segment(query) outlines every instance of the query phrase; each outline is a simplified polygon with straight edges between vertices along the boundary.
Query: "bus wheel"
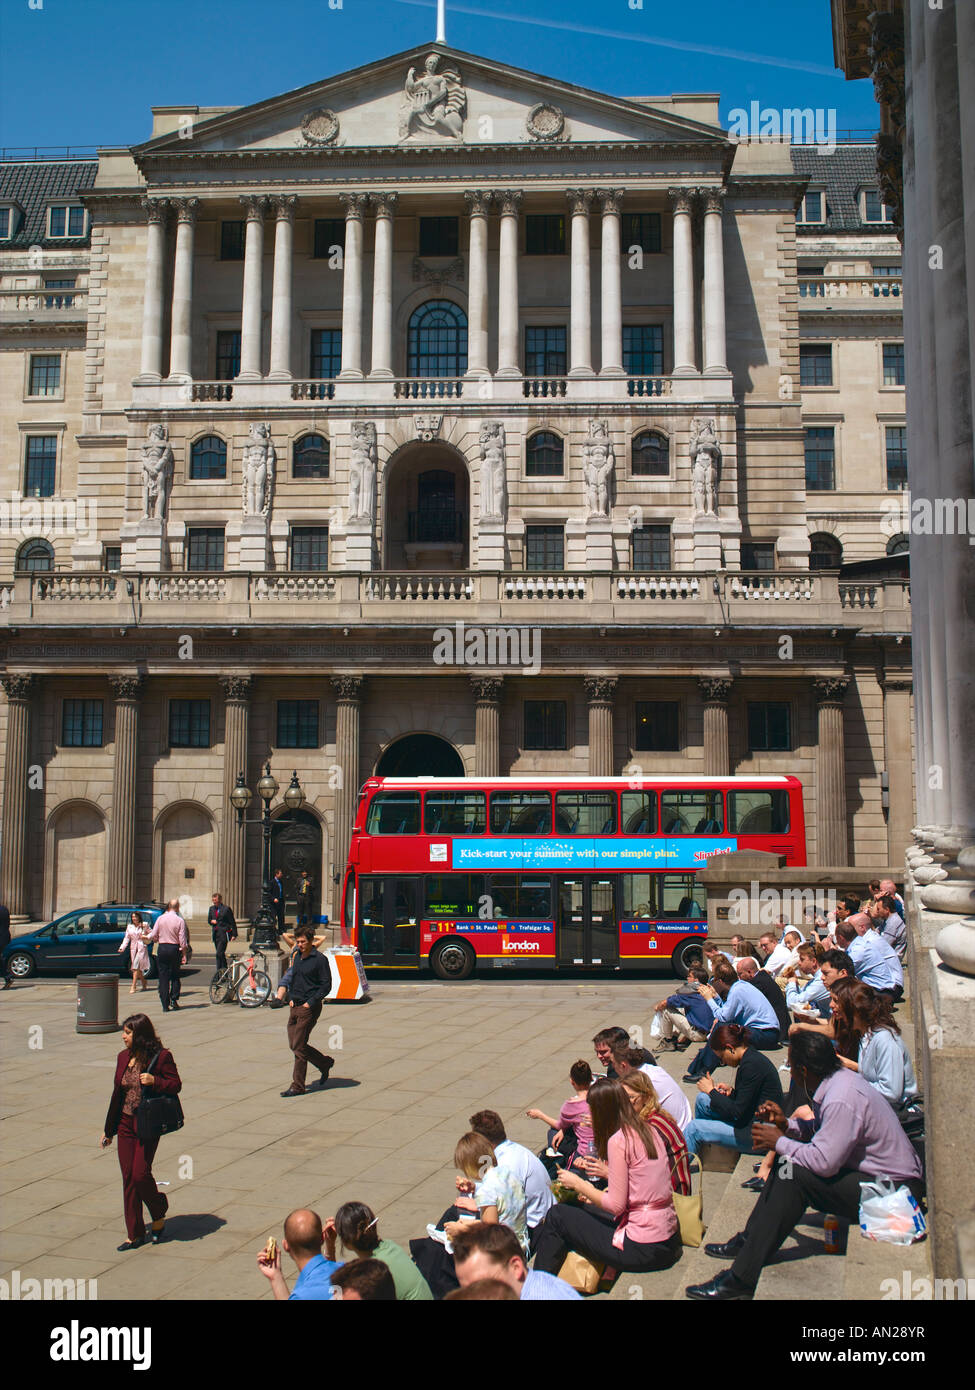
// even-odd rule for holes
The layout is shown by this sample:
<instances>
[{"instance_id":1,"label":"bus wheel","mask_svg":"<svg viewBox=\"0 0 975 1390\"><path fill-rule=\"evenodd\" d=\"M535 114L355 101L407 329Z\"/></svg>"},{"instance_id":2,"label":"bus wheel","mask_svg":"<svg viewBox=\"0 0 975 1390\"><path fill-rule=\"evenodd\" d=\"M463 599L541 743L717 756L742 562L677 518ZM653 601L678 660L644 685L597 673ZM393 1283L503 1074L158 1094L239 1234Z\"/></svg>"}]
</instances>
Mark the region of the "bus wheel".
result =
<instances>
[{"instance_id":1,"label":"bus wheel","mask_svg":"<svg viewBox=\"0 0 975 1390\"><path fill-rule=\"evenodd\" d=\"M435 975L442 980L464 980L472 974L475 963L475 953L468 944L458 939L450 939L439 944L431 954L431 967Z\"/></svg>"},{"instance_id":2,"label":"bus wheel","mask_svg":"<svg viewBox=\"0 0 975 1390\"><path fill-rule=\"evenodd\" d=\"M700 940L695 938L690 938L681 942L671 955L671 963L675 974L681 978L686 979L690 968L695 965L703 965L703 952Z\"/></svg>"}]
</instances>

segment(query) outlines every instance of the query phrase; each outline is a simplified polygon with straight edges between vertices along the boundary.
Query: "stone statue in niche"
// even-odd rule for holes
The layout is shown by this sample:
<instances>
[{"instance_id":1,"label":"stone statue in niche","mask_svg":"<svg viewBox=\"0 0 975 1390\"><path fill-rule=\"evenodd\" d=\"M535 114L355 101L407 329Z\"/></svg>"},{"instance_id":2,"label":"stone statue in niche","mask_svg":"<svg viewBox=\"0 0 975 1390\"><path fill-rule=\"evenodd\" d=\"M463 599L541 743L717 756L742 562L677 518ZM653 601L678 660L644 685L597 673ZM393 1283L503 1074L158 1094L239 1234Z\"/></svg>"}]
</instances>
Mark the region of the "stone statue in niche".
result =
<instances>
[{"instance_id":1,"label":"stone statue in niche","mask_svg":"<svg viewBox=\"0 0 975 1390\"><path fill-rule=\"evenodd\" d=\"M168 437L167 427L161 423L149 424L147 443L142 446L142 474L144 507L143 519L162 519L166 518L173 473L174 456Z\"/></svg>"},{"instance_id":2,"label":"stone statue in niche","mask_svg":"<svg viewBox=\"0 0 975 1390\"><path fill-rule=\"evenodd\" d=\"M589 420L589 437L583 449L583 477L586 509L590 517L609 517L611 507L615 465L615 454L606 421Z\"/></svg>"},{"instance_id":3,"label":"stone statue in niche","mask_svg":"<svg viewBox=\"0 0 975 1390\"><path fill-rule=\"evenodd\" d=\"M695 419L691 425L692 495L695 513L699 515L716 515L721 452L716 436L714 419L703 420Z\"/></svg>"},{"instance_id":4,"label":"stone statue in niche","mask_svg":"<svg viewBox=\"0 0 975 1390\"><path fill-rule=\"evenodd\" d=\"M418 76L414 67L410 69L406 79L405 90L406 101L403 111L400 128L401 138L426 134L437 134L456 140L462 140L467 101L465 88L457 71L449 68L438 72L440 59L438 54L430 54L426 59L422 75Z\"/></svg>"},{"instance_id":5,"label":"stone statue in niche","mask_svg":"<svg viewBox=\"0 0 975 1390\"><path fill-rule=\"evenodd\" d=\"M372 521L374 516L377 461L376 428L372 421L352 424L352 444L349 489L349 520Z\"/></svg>"},{"instance_id":6,"label":"stone statue in niche","mask_svg":"<svg viewBox=\"0 0 975 1390\"><path fill-rule=\"evenodd\" d=\"M500 421L488 421L483 424L480 434L481 480L481 519L503 520L506 514L506 438L504 426Z\"/></svg>"},{"instance_id":7,"label":"stone statue in niche","mask_svg":"<svg viewBox=\"0 0 975 1390\"><path fill-rule=\"evenodd\" d=\"M243 451L242 509L244 517L255 516L267 517L270 512L274 477L275 451L271 443L269 424L253 423L249 429L249 440Z\"/></svg>"}]
</instances>

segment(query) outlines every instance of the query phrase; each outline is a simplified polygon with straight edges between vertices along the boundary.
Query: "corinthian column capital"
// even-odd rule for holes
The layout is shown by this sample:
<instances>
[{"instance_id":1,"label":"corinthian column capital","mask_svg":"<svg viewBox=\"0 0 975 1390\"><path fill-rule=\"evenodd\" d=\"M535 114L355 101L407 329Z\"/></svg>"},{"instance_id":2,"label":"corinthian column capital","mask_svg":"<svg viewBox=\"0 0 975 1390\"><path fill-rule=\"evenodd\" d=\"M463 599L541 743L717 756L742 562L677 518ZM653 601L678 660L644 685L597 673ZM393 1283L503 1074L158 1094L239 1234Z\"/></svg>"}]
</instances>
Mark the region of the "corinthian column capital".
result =
<instances>
[{"instance_id":1,"label":"corinthian column capital","mask_svg":"<svg viewBox=\"0 0 975 1390\"><path fill-rule=\"evenodd\" d=\"M674 213L692 213L697 194L697 189L690 187L670 187L667 191Z\"/></svg>"},{"instance_id":2,"label":"corinthian column capital","mask_svg":"<svg viewBox=\"0 0 975 1390\"><path fill-rule=\"evenodd\" d=\"M493 195L489 190L466 190L464 196L469 208L469 216L482 215L487 215Z\"/></svg>"}]
</instances>

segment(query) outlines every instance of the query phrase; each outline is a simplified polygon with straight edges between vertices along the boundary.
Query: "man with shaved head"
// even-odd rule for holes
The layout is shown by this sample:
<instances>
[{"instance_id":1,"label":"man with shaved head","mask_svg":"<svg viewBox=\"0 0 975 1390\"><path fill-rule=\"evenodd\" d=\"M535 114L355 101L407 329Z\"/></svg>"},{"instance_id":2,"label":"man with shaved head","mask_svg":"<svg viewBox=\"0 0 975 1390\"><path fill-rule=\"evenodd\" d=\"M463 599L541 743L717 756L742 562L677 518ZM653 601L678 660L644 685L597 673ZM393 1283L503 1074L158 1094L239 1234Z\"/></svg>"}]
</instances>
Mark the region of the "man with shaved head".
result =
<instances>
[{"instance_id":1,"label":"man with shaved head","mask_svg":"<svg viewBox=\"0 0 975 1390\"><path fill-rule=\"evenodd\" d=\"M284 1224L283 1248L289 1253L299 1272L294 1288L290 1293L281 1268L281 1254L278 1248L269 1259L267 1245L257 1256L258 1269L270 1281L275 1300L323 1301L333 1299L334 1293L330 1276L343 1266L340 1262L330 1261L321 1254L324 1237L321 1216L309 1209L297 1209L288 1216Z\"/></svg>"}]
</instances>

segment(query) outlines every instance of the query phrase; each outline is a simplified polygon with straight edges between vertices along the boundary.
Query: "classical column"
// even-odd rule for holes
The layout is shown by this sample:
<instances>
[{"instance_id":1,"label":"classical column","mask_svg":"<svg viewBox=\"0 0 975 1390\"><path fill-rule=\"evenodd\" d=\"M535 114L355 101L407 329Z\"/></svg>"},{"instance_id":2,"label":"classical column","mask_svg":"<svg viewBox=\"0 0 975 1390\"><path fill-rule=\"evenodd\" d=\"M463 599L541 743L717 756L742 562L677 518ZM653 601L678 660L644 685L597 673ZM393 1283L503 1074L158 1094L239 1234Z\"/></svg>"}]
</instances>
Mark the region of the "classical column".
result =
<instances>
[{"instance_id":1,"label":"classical column","mask_svg":"<svg viewBox=\"0 0 975 1390\"><path fill-rule=\"evenodd\" d=\"M137 901L136 870L137 772L140 704L144 687L143 678L137 675L109 676L115 701L113 779L106 891L107 899L117 902Z\"/></svg>"},{"instance_id":2,"label":"classical column","mask_svg":"<svg viewBox=\"0 0 975 1390\"><path fill-rule=\"evenodd\" d=\"M8 907L11 916L27 920L28 904L26 884L29 772L31 732L31 696L36 693L34 678L29 675L4 675L0 680L8 701L3 793L3 832L0 856L0 901Z\"/></svg>"},{"instance_id":3,"label":"classical column","mask_svg":"<svg viewBox=\"0 0 975 1390\"><path fill-rule=\"evenodd\" d=\"M250 675L235 674L219 677L223 691L225 712L221 854L220 861L220 880L217 887L239 921L248 919L246 896L246 827L237 825L237 815L230 798L240 772L247 778L249 742L249 713L253 682Z\"/></svg>"},{"instance_id":4,"label":"classical column","mask_svg":"<svg viewBox=\"0 0 975 1390\"><path fill-rule=\"evenodd\" d=\"M468 330L468 376L482 377L488 374L488 215L491 193L480 190L469 190L464 194L469 207L470 227Z\"/></svg>"},{"instance_id":5,"label":"classical column","mask_svg":"<svg viewBox=\"0 0 975 1390\"><path fill-rule=\"evenodd\" d=\"M162 374L163 303L167 214L168 200L144 198L142 203L147 215L147 249L144 282L144 301L140 380L146 383L160 382Z\"/></svg>"},{"instance_id":6,"label":"classical column","mask_svg":"<svg viewBox=\"0 0 975 1390\"><path fill-rule=\"evenodd\" d=\"M622 264L620 215L623 193L621 189L608 190L603 189L596 191L602 207L601 248L601 376L620 377L625 375L622 352Z\"/></svg>"},{"instance_id":7,"label":"classical column","mask_svg":"<svg viewBox=\"0 0 975 1390\"><path fill-rule=\"evenodd\" d=\"M394 192L370 195L375 208L375 236L372 325L372 361L371 378L387 380L393 378L392 363L393 248L394 216L398 195Z\"/></svg>"},{"instance_id":8,"label":"classical column","mask_svg":"<svg viewBox=\"0 0 975 1390\"><path fill-rule=\"evenodd\" d=\"M728 777L730 773L728 707L733 682L729 678L698 678L698 684L703 703L703 772L705 776Z\"/></svg>"},{"instance_id":9,"label":"classical column","mask_svg":"<svg viewBox=\"0 0 975 1390\"><path fill-rule=\"evenodd\" d=\"M887 815L888 865L898 866L903 863L906 852L912 843L911 828L914 823L914 804L912 780L911 700L912 682L910 674L884 675L881 680L883 696L884 765L888 780L888 810Z\"/></svg>"},{"instance_id":10,"label":"classical column","mask_svg":"<svg viewBox=\"0 0 975 1390\"><path fill-rule=\"evenodd\" d=\"M475 777L494 778L500 776L500 705L503 689L503 678L471 676L471 685L475 700Z\"/></svg>"},{"instance_id":11,"label":"classical column","mask_svg":"<svg viewBox=\"0 0 975 1390\"><path fill-rule=\"evenodd\" d=\"M724 189L709 188L704 191L704 370L705 374L727 374L723 245L723 217L722 210Z\"/></svg>"},{"instance_id":12,"label":"classical column","mask_svg":"<svg viewBox=\"0 0 975 1390\"><path fill-rule=\"evenodd\" d=\"M499 336L497 377L502 378L516 378L521 376L519 342L518 214L523 195L520 191L508 190L496 194L500 209L499 278Z\"/></svg>"},{"instance_id":13,"label":"classical column","mask_svg":"<svg viewBox=\"0 0 975 1390\"><path fill-rule=\"evenodd\" d=\"M589 725L589 776L612 776L614 760L613 719L614 697L618 681L617 677L584 677L584 683L588 703Z\"/></svg>"},{"instance_id":14,"label":"classical column","mask_svg":"<svg viewBox=\"0 0 975 1390\"><path fill-rule=\"evenodd\" d=\"M835 678L817 678L813 681L818 713L817 782L817 817L818 861L821 866L846 866L849 861L846 818L845 753L843 702L849 683L849 677Z\"/></svg>"},{"instance_id":15,"label":"classical column","mask_svg":"<svg viewBox=\"0 0 975 1390\"><path fill-rule=\"evenodd\" d=\"M677 187L669 189L668 193L673 205L673 263L674 375L696 375L694 343L694 287L692 221L694 189Z\"/></svg>"},{"instance_id":16,"label":"classical column","mask_svg":"<svg viewBox=\"0 0 975 1390\"><path fill-rule=\"evenodd\" d=\"M576 189L567 192L571 215L570 286L570 346L569 377L590 377L592 373L591 348L591 293L589 211L593 196L592 190Z\"/></svg>"},{"instance_id":17,"label":"classical column","mask_svg":"<svg viewBox=\"0 0 975 1390\"><path fill-rule=\"evenodd\" d=\"M268 199L258 196L244 196L240 200L246 211L246 231L243 275L240 370L237 379L241 381L258 381L262 379L262 328L264 219Z\"/></svg>"},{"instance_id":18,"label":"classical column","mask_svg":"<svg viewBox=\"0 0 975 1390\"><path fill-rule=\"evenodd\" d=\"M341 885L346 866L359 786L359 742L360 708L364 682L362 676L342 675L330 679L337 701L336 726L336 760L340 773L340 781L336 792L333 837L333 871Z\"/></svg>"},{"instance_id":19,"label":"classical column","mask_svg":"<svg viewBox=\"0 0 975 1390\"><path fill-rule=\"evenodd\" d=\"M361 380L363 376L362 365L362 313L363 217L368 198L366 193L340 194L340 200L345 206L345 243L343 261L342 354L340 380Z\"/></svg>"},{"instance_id":20,"label":"classical column","mask_svg":"<svg viewBox=\"0 0 975 1390\"><path fill-rule=\"evenodd\" d=\"M271 199L276 218L275 229L272 294L270 361L269 380L288 381L293 375L291 366L294 220L297 199L296 195L284 195Z\"/></svg>"},{"instance_id":21,"label":"classical column","mask_svg":"<svg viewBox=\"0 0 975 1390\"><path fill-rule=\"evenodd\" d=\"M192 310L194 235L199 198L192 197L170 200L178 215L176 238L172 298L170 365L169 379L187 381L191 380L192 345Z\"/></svg>"}]
</instances>

